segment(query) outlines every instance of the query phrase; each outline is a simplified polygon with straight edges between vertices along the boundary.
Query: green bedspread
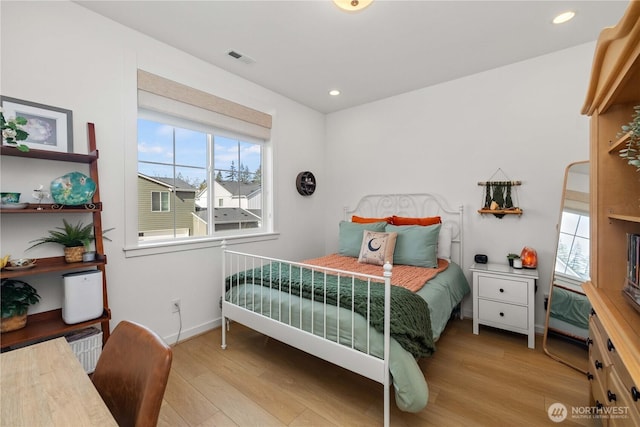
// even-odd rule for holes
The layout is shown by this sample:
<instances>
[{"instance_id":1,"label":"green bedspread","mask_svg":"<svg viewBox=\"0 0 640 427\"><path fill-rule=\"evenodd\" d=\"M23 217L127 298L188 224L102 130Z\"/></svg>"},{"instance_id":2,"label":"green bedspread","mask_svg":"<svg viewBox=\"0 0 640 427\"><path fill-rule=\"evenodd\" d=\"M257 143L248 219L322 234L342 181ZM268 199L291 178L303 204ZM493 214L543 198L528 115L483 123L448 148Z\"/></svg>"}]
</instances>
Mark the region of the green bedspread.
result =
<instances>
[{"instance_id":1,"label":"green bedspread","mask_svg":"<svg viewBox=\"0 0 640 427\"><path fill-rule=\"evenodd\" d=\"M591 305L586 296L554 285L552 292L550 316L562 320L580 328L588 330L589 326L589 319L591 311Z\"/></svg>"},{"instance_id":2,"label":"green bedspread","mask_svg":"<svg viewBox=\"0 0 640 427\"><path fill-rule=\"evenodd\" d=\"M370 296L367 295L367 281L356 279L352 293L351 278L342 277L339 284L338 276L330 275L325 276L309 269L275 263L260 267L241 272L227 278L226 283L227 290L232 285L250 283L258 284L298 296L320 302L353 310L364 317L369 316L371 326L381 333L384 333L384 284L376 282L370 283ZM405 288L391 286L391 329L390 334L402 347L416 358L430 356L435 350L428 304L425 300Z\"/></svg>"}]
</instances>

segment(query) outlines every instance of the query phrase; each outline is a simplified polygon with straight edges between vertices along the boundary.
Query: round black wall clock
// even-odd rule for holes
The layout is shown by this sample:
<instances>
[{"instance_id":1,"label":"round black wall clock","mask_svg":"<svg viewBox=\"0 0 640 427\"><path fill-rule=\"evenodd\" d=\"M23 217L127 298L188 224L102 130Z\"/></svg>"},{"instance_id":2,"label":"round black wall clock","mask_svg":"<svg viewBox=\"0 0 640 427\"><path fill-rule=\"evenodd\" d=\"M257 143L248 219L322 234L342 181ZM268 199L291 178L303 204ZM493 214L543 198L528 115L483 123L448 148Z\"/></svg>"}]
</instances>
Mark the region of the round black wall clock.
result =
<instances>
[{"instance_id":1,"label":"round black wall clock","mask_svg":"<svg viewBox=\"0 0 640 427\"><path fill-rule=\"evenodd\" d=\"M308 171L304 171L299 173L296 178L296 186L297 190L300 194L304 196L308 196L313 194L316 188L316 180L312 172Z\"/></svg>"}]
</instances>

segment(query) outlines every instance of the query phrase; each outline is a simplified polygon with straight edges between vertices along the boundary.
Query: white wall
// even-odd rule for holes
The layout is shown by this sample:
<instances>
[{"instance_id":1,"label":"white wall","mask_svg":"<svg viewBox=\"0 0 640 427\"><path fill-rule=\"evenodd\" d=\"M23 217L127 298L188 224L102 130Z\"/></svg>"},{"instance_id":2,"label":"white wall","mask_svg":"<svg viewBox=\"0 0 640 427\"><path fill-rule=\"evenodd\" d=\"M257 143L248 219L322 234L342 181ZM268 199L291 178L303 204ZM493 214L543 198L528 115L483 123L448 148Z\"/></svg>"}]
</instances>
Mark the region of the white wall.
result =
<instances>
[{"instance_id":1,"label":"white wall","mask_svg":"<svg viewBox=\"0 0 640 427\"><path fill-rule=\"evenodd\" d=\"M471 265L475 253L488 254L490 262L506 263L505 254L520 251L526 245L536 249L539 257L539 286L536 298L536 323L540 329L544 322L543 295L548 290L557 236L556 232L565 166L574 161L588 159L588 119L579 114L586 92L595 42L580 46L328 115L326 133L326 158L333 160L325 165L329 188L335 189L327 195L327 206L351 205L364 193L433 192L447 196L453 207L463 203L465 211L465 271ZM523 185L517 188L519 204L525 212L522 216L507 216L502 219L476 213L483 203L482 190L476 183L489 179L500 168L511 180L521 180ZM340 218L340 213L328 212L325 223L328 253L337 247L336 225ZM471 316L471 305L468 299L462 310Z\"/></svg>"},{"instance_id":2,"label":"white wall","mask_svg":"<svg viewBox=\"0 0 640 427\"><path fill-rule=\"evenodd\" d=\"M213 326L220 316L218 305L220 294L219 249L211 247L168 254L127 258L124 253L125 233L132 233L130 218L137 213L130 189L136 189L136 174L124 174L137 160L126 155L135 144L136 86L135 74L138 67L273 115L274 189L277 239L239 248L286 258L307 258L321 255L324 243L323 228L308 225L323 223L322 200L327 187L322 184L314 197L302 198L295 189L295 177L300 170L313 170L321 183L326 182L324 171L324 115L115 23L71 2L2 2L1 7L1 44L0 91L2 95L73 110L75 152L87 153L86 122L96 123L104 228L116 227L109 235L114 242L106 242L108 286L113 328L122 319L134 320L148 325L171 342L176 338L179 326L177 315L171 313L170 300L180 298L182 302L183 338ZM45 246L25 252L29 241L39 237L60 224L63 217L75 222L79 217L53 214L34 217L4 215L1 222L0 253L34 257L63 255L61 246ZM30 201L31 190L71 170L82 170L82 165L42 163L13 158L2 158L1 191L22 191L24 201ZM60 307L62 283L59 275L28 277L44 298L31 312Z\"/></svg>"},{"instance_id":3,"label":"white wall","mask_svg":"<svg viewBox=\"0 0 640 427\"><path fill-rule=\"evenodd\" d=\"M578 115L586 90L594 43L585 45L326 116L97 15L71 2L0 2L1 36L0 94L73 110L76 152L86 152L86 121L96 123L100 160L101 197L104 203L103 223L106 228L116 227L105 244L109 261L107 269L113 328L121 318L145 323L171 342L178 332L178 318L169 310L172 298L182 299L183 337L202 331L219 321L219 249L211 248L130 258L124 256L125 234L136 211L129 188L135 188L136 173L129 173L136 160L124 155L135 142L135 70L136 66L273 115L274 187L277 239L240 247L253 252L295 259L315 257L337 248L337 226L344 205L352 205L364 193L395 192L437 192L466 207L466 270L475 253L487 253L491 261L503 262L505 254L529 245L539 250L541 279L537 299L536 324L543 323L542 294L549 285L564 168L570 162L588 158L588 119ZM487 179L500 167L512 179L524 182L517 194L525 215L500 219L475 213L482 201L482 190L476 183ZM62 216L56 214L37 220L44 228L33 226L30 217L2 218L1 252L19 256L60 256L60 248L50 247L24 252L27 243L61 222ZM31 163L2 159L0 188L30 194L33 188L77 167L66 164L35 170ZM61 280L44 275L31 281L46 298L34 311L49 309L59 304ZM306 199L295 192L294 179L300 170L312 170L319 181L318 192Z\"/></svg>"}]
</instances>

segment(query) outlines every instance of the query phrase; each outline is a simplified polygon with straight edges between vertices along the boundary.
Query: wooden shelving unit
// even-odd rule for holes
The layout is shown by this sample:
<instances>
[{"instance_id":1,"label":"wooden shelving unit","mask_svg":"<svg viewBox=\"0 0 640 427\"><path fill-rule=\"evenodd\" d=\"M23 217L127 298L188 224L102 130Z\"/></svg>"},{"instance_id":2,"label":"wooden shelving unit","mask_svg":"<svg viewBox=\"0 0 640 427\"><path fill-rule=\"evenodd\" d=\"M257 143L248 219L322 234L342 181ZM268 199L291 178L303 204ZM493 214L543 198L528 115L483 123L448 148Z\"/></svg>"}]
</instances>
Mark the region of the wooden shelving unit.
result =
<instances>
[{"instance_id":1,"label":"wooden shelving unit","mask_svg":"<svg viewBox=\"0 0 640 427\"><path fill-rule=\"evenodd\" d=\"M63 321L60 308L27 316L27 327L14 331L0 334L0 346L3 351L8 350L15 346L20 346L55 337L99 323L102 329L103 343L109 338L111 313L108 305L106 267L107 259L104 253L102 220L101 219L102 204L100 201L98 167L97 163L99 156L96 144L95 127L93 123L88 123L89 154L63 153L32 149L27 152L23 152L12 147L0 146L0 155L4 157L17 157L40 160L51 160L85 164L89 165L89 175L95 181L97 188L91 203L81 206L66 206L51 204L30 204L24 209L0 209L0 215L33 215L57 213L73 214L90 213L92 217L97 257L95 261L89 262L67 263L63 256L36 259L36 267L23 270L0 270L0 279L21 278L39 274L44 274L94 268L102 271L103 309L103 314L98 318L75 324L67 324Z\"/></svg>"},{"instance_id":2,"label":"wooden shelving unit","mask_svg":"<svg viewBox=\"0 0 640 427\"><path fill-rule=\"evenodd\" d=\"M101 317L71 325L63 323L61 309L57 309L28 316L27 326L19 330L2 334L2 349L18 345L33 343L49 338L58 336L99 323L108 323L111 317L110 311L106 308Z\"/></svg>"},{"instance_id":3,"label":"wooden shelving unit","mask_svg":"<svg viewBox=\"0 0 640 427\"><path fill-rule=\"evenodd\" d=\"M46 273L70 271L76 269L86 269L90 267L96 267L106 265L106 255L97 255L97 259L95 261L89 262L67 263L64 256L57 257L41 258L37 259L35 267L25 270L15 270L13 271L5 269L0 272L0 278L4 279L22 277L29 275L43 274Z\"/></svg>"},{"instance_id":4,"label":"wooden shelving unit","mask_svg":"<svg viewBox=\"0 0 640 427\"><path fill-rule=\"evenodd\" d=\"M631 420L640 418L632 390L640 388L640 314L623 293L627 274L627 234L640 234L640 173L619 156L619 151L627 146L629 134L619 137L622 126L632 121L633 107L640 104L640 10L640 1L631 1L621 21L614 27L604 29L599 37L594 57L590 83L582 113L590 116L590 166L591 282L585 283L583 288L595 312L594 324L601 324L609 340L605 342L590 330L590 338L594 339L590 352L590 359L601 361L600 366L589 365L591 376L592 402L607 406L629 404ZM614 392L617 384L624 384L619 393L617 403L607 398L607 392Z\"/></svg>"},{"instance_id":5,"label":"wooden shelving unit","mask_svg":"<svg viewBox=\"0 0 640 427\"><path fill-rule=\"evenodd\" d=\"M102 204L99 202L78 206L71 206L52 204L34 204L30 203L23 209L4 209L0 208L0 214L17 214L34 213L38 214L49 213L78 213L97 212L102 210Z\"/></svg>"}]
</instances>

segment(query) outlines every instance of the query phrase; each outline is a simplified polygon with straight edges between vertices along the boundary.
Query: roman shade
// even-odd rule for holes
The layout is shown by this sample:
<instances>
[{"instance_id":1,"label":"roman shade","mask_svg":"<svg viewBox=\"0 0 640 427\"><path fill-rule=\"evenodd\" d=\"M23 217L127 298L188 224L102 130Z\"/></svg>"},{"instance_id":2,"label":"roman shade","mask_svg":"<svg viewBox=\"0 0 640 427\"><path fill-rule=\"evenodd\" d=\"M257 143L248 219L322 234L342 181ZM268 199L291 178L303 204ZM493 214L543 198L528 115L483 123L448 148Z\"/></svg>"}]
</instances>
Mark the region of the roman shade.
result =
<instances>
[{"instance_id":1,"label":"roman shade","mask_svg":"<svg viewBox=\"0 0 640 427\"><path fill-rule=\"evenodd\" d=\"M138 87L138 107L144 109L158 112L210 125L265 140L269 140L272 123L272 116L256 110L165 78L139 69L137 73Z\"/></svg>"}]
</instances>

